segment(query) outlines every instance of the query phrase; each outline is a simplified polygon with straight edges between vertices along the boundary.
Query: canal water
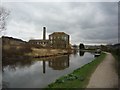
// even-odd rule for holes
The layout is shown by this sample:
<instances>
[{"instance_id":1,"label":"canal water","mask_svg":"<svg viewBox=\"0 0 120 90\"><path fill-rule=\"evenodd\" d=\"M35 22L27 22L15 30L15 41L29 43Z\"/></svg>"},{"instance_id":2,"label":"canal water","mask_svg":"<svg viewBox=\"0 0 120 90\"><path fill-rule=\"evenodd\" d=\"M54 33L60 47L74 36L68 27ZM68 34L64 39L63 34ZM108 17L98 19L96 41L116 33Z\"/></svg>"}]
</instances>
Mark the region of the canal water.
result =
<instances>
[{"instance_id":1,"label":"canal water","mask_svg":"<svg viewBox=\"0 0 120 90\"><path fill-rule=\"evenodd\" d=\"M43 88L45 87L52 82L53 82L58 78L62 76L72 72L74 70L90 62L94 59L94 55L92 53L88 52L74 52L74 54L61 56L57 57L39 59L25 60L27 59L21 60L17 59L13 60L14 59L10 60L7 59L8 62L3 62L2 74L3 80L3 87L14 88Z\"/></svg>"}]
</instances>

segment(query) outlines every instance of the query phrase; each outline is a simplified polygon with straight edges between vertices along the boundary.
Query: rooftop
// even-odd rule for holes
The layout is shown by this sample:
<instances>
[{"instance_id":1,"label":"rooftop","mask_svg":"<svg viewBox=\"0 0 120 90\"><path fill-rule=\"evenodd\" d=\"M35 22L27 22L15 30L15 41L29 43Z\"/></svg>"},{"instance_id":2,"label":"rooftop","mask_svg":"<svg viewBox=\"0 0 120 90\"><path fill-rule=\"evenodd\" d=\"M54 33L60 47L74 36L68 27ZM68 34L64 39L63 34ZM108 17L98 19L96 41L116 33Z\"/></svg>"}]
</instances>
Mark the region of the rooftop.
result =
<instances>
[{"instance_id":1,"label":"rooftop","mask_svg":"<svg viewBox=\"0 0 120 90\"><path fill-rule=\"evenodd\" d=\"M61 35L62 34L69 35L63 32L54 32L51 34L49 35L54 35L55 34L56 35Z\"/></svg>"},{"instance_id":2,"label":"rooftop","mask_svg":"<svg viewBox=\"0 0 120 90\"><path fill-rule=\"evenodd\" d=\"M30 42L33 41L31 42L42 41L49 41L49 40L37 39L32 39L28 41Z\"/></svg>"}]
</instances>

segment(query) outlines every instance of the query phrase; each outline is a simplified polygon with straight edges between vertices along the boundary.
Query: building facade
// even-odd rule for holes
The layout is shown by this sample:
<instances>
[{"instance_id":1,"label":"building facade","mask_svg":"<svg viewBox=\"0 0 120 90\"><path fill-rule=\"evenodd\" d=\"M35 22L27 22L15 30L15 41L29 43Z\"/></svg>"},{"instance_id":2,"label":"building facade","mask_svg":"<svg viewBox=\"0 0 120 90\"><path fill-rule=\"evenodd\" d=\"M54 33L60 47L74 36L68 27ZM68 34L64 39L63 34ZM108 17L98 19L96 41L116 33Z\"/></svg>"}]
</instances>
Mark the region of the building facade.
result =
<instances>
[{"instance_id":1,"label":"building facade","mask_svg":"<svg viewBox=\"0 0 120 90\"><path fill-rule=\"evenodd\" d=\"M52 48L62 48L62 49L70 47L69 46L69 35L63 32L55 32L49 35L50 45Z\"/></svg>"},{"instance_id":2,"label":"building facade","mask_svg":"<svg viewBox=\"0 0 120 90\"><path fill-rule=\"evenodd\" d=\"M43 47L48 47L49 45L49 40L44 40L36 39L32 39L34 40L29 40L29 44L34 45L39 45Z\"/></svg>"}]
</instances>

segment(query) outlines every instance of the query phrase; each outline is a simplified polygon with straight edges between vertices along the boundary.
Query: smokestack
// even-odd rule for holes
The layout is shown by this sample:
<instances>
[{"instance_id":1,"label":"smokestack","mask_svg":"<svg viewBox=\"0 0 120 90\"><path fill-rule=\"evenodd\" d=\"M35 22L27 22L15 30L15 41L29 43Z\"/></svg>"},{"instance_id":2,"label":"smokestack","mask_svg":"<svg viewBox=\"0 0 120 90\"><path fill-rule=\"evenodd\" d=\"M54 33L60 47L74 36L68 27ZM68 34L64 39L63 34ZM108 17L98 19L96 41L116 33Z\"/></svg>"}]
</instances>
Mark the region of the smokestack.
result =
<instances>
[{"instance_id":1,"label":"smokestack","mask_svg":"<svg viewBox=\"0 0 120 90\"><path fill-rule=\"evenodd\" d=\"M46 27L43 27L43 40L46 40Z\"/></svg>"}]
</instances>

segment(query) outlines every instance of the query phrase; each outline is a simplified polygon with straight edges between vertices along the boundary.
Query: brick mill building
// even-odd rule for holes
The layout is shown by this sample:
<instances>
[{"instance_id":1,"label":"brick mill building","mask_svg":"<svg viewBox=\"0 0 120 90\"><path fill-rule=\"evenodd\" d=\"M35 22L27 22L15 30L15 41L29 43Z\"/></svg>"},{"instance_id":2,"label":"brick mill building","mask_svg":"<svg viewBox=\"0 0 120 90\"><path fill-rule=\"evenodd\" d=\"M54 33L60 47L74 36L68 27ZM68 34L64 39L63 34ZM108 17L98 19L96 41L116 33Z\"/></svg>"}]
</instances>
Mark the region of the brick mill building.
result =
<instances>
[{"instance_id":1,"label":"brick mill building","mask_svg":"<svg viewBox=\"0 0 120 90\"><path fill-rule=\"evenodd\" d=\"M63 32L55 32L51 34L50 33L49 38L50 44L52 48L64 48L62 49L67 48L69 47L69 35Z\"/></svg>"},{"instance_id":2,"label":"brick mill building","mask_svg":"<svg viewBox=\"0 0 120 90\"><path fill-rule=\"evenodd\" d=\"M69 48L70 45L69 40L69 35L63 32L53 32L53 33L49 35L49 39L46 39L46 27L43 27L43 39L35 39L29 40L29 43L33 45L39 45L43 47L48 47L60 49L64 49Z\"/></svg>"}]
</instances>

